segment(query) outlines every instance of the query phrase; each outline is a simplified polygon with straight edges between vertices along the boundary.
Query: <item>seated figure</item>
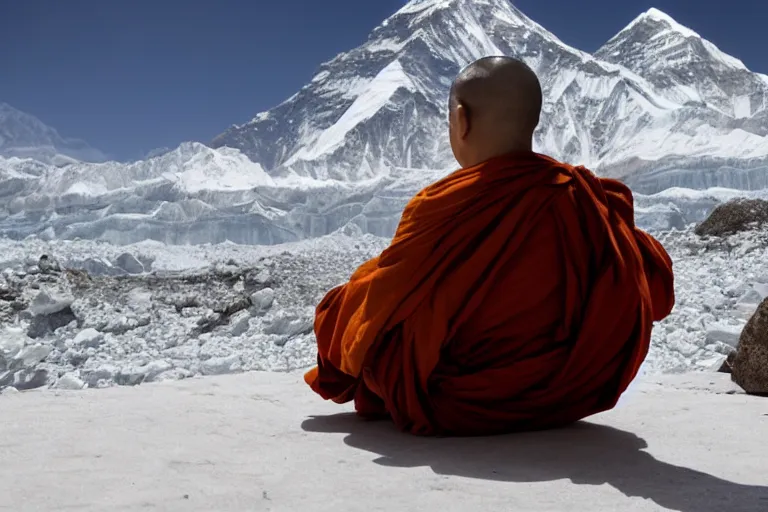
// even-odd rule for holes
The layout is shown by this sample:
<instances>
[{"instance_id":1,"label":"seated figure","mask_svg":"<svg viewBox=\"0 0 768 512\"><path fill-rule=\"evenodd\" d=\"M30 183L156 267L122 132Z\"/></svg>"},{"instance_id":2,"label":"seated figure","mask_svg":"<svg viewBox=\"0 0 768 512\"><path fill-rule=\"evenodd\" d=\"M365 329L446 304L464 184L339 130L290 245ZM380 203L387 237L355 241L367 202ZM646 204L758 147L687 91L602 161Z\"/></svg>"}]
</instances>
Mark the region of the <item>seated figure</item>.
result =
<instances>
[{"instance_id":1,"label":"seated figure","mask_svg":"<svg viewBox=\"0 0 768 512\"><path fill-rule=\"evenodd\" d=\"M359 416L391 419L399 429L419 435L484 435L558 427L613 408L636 374L648 353L653 323L667 317L674 304L672 261L659 242L635 226L631 191L619 181L599 178L584 167L569 165L532 151L532 137L540 119L542 88L534 72L521 61L507 57L486 57L467 66L456 79L450 92L450 142L461 169L422 190L407 204L392 242L381 254L360 266L346 283L331 290L316 309L317 366L305 374L306 383L323 398L340 403L353 401Z\"/></svg>"}]
</instances>

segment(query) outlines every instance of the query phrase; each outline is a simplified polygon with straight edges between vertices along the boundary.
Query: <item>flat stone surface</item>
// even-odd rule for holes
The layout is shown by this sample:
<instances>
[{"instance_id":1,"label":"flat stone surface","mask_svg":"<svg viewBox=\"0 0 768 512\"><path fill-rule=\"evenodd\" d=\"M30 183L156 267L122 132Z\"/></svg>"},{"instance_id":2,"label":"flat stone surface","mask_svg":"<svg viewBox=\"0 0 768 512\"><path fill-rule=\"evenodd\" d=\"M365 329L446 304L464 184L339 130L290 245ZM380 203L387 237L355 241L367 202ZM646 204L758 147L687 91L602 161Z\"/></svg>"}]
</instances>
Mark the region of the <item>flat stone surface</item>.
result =
<instances>
[{"instance_id":1,"label":"flat stone surface","mask_svg":"<svg viewBox=\"0 0 768 512\"><path fill-rule=\"evenodd\" d=\"M452 439L423 439L399 433L387 422L363 422L350 413L351 407L323 402L306 388L299 374L252 373L102 390L68 391L36 391L0 395L0 510L160 511L462 511L594 511L768 512L768 400L736 393L726 374L691 374L644 378L627 393L617 409L563 430L486 438Z\"/></svg>"}]
</instances>

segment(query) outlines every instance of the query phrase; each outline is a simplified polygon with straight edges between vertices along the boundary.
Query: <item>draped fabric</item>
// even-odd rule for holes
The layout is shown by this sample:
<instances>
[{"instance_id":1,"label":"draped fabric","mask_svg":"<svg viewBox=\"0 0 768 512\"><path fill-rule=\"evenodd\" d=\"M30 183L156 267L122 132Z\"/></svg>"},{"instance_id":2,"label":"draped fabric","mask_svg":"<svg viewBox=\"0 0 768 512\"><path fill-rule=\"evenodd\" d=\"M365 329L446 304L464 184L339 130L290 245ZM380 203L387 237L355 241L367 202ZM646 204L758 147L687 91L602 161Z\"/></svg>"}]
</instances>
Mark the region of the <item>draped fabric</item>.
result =
<instances>
[{"instance_id":1,"label":"draped fabric","mask_svg":"<svg viewBox=\"0 0 768 512\"><path fill-rule=\"evenodd\" d=\"M420 435L481 435L560 426L612 408L635 376L649 349L652 325L669 314L674 304L672 262L659 242L634 226L632 192L618 181L598 178L584 167L572 167L537 153L510 154L454 173L418 193L408 204L391 244L379 256L361 265L346 283L331 290L317 307L315 325L318 349L317 366L306 373L305 380L320 397L340 403L354 400L358 414L368 417L390 417L400 429Z\"/></svg>"}]
</instances>

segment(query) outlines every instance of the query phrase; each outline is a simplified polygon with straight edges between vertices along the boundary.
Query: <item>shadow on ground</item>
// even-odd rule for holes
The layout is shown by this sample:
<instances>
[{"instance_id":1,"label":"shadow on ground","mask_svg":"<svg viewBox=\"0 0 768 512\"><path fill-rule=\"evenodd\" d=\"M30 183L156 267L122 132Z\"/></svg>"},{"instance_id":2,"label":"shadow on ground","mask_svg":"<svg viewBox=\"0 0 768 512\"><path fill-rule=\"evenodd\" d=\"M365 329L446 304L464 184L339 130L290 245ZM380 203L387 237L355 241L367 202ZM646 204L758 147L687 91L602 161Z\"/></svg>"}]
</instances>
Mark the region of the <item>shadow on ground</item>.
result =
<instances>
[{"instance_id":1,"label":"shadow on ground","mask_svg":"<svg viewBox=\"0 0 768 512\"><path fill-rule=\"evenodd\" d=\"M577 484L598 485L609 484L627 496L649 499L662 507L681 512L768 512L768 487L738 484L698 471L660 461L644 450L648 446L645 440L630 432L586 422L582 422L565 429L494 437L474 438L422 438L400 433L388 421L365 422L353 414L345 413L328 416L313 417L303 422L302 427L305 431L324 433L345 433L344 444L380 455L374 462L384 466L409 468L428 465L436 474L519 483L541 482L568 479Z\"/></svg>"}]
</instances>

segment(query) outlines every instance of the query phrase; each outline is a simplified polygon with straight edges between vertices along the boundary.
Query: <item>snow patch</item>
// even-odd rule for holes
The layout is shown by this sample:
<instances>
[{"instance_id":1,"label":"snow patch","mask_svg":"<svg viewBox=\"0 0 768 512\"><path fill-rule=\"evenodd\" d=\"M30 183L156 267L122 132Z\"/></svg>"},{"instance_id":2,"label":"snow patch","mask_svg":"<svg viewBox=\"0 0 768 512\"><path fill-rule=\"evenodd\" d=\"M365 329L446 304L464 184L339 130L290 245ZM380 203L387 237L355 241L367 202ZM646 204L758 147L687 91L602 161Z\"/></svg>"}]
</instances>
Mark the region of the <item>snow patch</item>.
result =
<instances>
[{"instance_id":1,"label":"snow patch","mask_svg":"<svg viewBox=\"0 0 768 512\"><path fill-rule=\"evenodd\" d=\"M414 85L403 69L399 61L394 60L379 72L333 126L323 132L315 143L313 147L301 150L291 158L286 165L289 165L299 159L310 160L330 151L342 144L346 135L358 125L373 116L381 109L385 107L390 99L399 88L413 89Z\"/></svg>"}]
</instances>

